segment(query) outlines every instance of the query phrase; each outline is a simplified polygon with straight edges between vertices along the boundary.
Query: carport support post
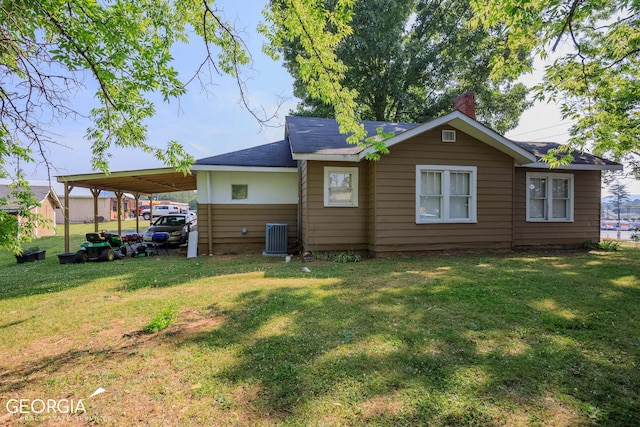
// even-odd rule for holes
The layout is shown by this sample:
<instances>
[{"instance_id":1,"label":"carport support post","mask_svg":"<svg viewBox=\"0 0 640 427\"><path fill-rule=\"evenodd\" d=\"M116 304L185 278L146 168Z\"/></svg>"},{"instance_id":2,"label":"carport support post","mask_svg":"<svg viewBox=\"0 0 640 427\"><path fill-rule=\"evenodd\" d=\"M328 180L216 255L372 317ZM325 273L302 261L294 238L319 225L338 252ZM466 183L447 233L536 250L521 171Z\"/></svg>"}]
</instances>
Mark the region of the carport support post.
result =
<instances>
[{"instance_id":1,"label":"carport support post","mask_svg":"<svg viewBox=\"0 0 640 427\"><path fill-rule=\"evenodd\" d=\"M98 233L98 227L99 229L98 222L98 198L101 191L100 189L92 189L94 188L90 189L91 193L93 196L94 218L94 232Z\"/></svg>"},{"instance_id":2,"label":"carport support post","mask_svg":"<svg viewBox=\"0 0 640 427\"><path fill-rule=\"evenodd\" d=\"M152 194L150 194L148 195L149 203L149 217L150 225L152 225L153 221L153 211Z\"/></svg>"},{"instance_id":3,"label":"carport support post","mask_svg":"<svg viewBox=\"0 0 640 427\"><path fill-rule=\"evenodd\" d=\"M139 203L140 195L139 193L135 193L134 195L135 205L135 213L136 229L136 233L139 234Z\"/></svg>"},{"instance_id":4,"label":"carport support post","mask_svg":"<svg viewBox=\"0 0 640 427\"><path fill-rule=\"evenodd\" d=\"M70 249L69 234L70 230L69 223L69 194L72 188L66 182L64 185L64 243L65 253L69 253Z\"/></svg>"},{"instance_id":5,"label":"carport support post","mask_svg":"<svg viewBox=\"0 0 640 427\"><path fill-rule=\"evenodd\" d=\"M118 236L121 236L122 232L121 221L122 223L122 218L121 214L122 210L122 200L123 192L115 192L115 193L117 200L117 212L118 232Z\"/></svg>"}]
</instances>

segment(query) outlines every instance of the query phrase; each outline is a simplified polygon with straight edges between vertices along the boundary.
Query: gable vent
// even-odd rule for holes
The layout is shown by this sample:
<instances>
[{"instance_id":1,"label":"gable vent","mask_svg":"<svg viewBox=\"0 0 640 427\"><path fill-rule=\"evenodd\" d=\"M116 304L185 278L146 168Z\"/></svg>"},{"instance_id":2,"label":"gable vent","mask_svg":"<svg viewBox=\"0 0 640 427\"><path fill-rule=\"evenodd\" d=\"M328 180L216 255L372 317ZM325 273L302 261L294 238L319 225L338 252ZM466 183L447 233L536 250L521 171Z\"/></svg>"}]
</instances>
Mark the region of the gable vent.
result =
<instances>
[{"instance_id":1,"label":"gable vent","mask_svg":"<svg viewBox=\"0 0 640 427\"><path fill-rule=\"evenodd\" d=\"M448 143L455 142L456 140L456 131L454 130L442 130L442 142L446 142Z\"/></svg>"}]
</instances>

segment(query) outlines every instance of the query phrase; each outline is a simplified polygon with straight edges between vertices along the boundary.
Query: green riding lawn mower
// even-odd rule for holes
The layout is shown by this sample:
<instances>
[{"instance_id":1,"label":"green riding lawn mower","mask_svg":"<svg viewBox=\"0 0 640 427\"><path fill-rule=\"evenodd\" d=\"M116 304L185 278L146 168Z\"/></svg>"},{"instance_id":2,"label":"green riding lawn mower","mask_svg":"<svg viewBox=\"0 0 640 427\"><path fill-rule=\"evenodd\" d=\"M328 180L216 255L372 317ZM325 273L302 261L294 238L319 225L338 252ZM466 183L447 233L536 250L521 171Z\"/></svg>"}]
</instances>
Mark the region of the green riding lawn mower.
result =
<instances>
[{"instance_id":1,"label":"green riding lawn mower","mask_svg":"<svg viewBox=\"0 0 640 427\"><path fill-rule=\"evenodd\" d=\"M85 236L87 241L81 244L81 249L76 252L75 259L76 263L83 263L89 261L112 261L116 259L124 258L126 250L122 245L121 237L116 234L109 233L105 231L100 232L88 233Z\"/></svg>"}]
</instances>

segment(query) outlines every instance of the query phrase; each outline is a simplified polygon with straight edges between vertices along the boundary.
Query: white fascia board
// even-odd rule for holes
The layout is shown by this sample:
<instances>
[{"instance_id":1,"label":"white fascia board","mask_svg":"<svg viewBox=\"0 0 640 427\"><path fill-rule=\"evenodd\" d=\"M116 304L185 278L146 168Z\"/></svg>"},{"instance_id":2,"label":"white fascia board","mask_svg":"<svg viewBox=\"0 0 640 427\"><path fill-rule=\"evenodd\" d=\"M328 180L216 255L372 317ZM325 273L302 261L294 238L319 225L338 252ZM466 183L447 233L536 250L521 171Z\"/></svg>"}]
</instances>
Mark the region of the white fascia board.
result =
<instances>
[{"instance_id":1,"label":"white fascia board","mask_svg":"<svg viewBox=\"0 0 640 427\"><path fill-rule=\"evenodd\" d=\"M416 127L391 138L386 141L387 148L441 126L448 125L469 135L506 154L515 159L517 163L528 163L536 160L534 155L518 145L462 113L458 111L455 111L446 115ZM368 153L375 151L371 146L361 152L359 156L362 160Z\"/></svg>"},{"instance_id":2,"label":"white fascia board","mask_svg":"<svg viewBox=\"0 0 640 427\"><path fill-rule=\"evenodd\" d=\"M362 159L359 154L352 154L348 155L342 154L314 154L311 153L307 154L294 154L293 157L294 160L309 160L326 161L349 162L358 162Z\"/></svg>"},{"instance_id":3,"label":"white fascia board","mask_svg":"<svg viewBox=\"0 0 640 427\"><path fill-rule=\"evenodd\" d=\"M50 187L50 196L54 199L55 203L57 203L58 206L56 207L61 207L62 205L56 192L54 188L52 187Z\"/></svg>"},{"instance_id":4,"label":"white fascia board","mask_svg":"<svg viewBox=\"0 0 640 427\"><path fill-rule=\"evenodd\" d=\"M228 171L251 172L276 172L295 173L299 172L297 167L261 167L239 166L213 165L193 165L190 170L197 171Z\"/></svg>"},{"instance_id":5,"label":"white fascia board","mask_svg":"<svg viewBox=\"0 0 640 427\"><path fill-rule=\"evenodd\" d=\"M88 174L72 175L64 175L56 177L58 182L63 183L68 181L72 181L108 177L110 178L115 177L129 177L133 175L138 176L152 175L166 173L176 173L175 169L171 168L161 168L157 169L149 169L137 170L121 171L111 172L107 174L102 172Z\"/></svg>"},{"instance_id":6,"label":"white fascia board","mask_svg":"<svg viewBox=\"0 0 640 427\"><path fill-rule=\"evenodd\" d=\"M623 170L623 165L605 165L583 164L574 164L564 165L552 167L547 163L543 162L535 162L521 165L517 165L518 167L529 168L555 169L560 170Z\"/></svg>"}]
</instances>

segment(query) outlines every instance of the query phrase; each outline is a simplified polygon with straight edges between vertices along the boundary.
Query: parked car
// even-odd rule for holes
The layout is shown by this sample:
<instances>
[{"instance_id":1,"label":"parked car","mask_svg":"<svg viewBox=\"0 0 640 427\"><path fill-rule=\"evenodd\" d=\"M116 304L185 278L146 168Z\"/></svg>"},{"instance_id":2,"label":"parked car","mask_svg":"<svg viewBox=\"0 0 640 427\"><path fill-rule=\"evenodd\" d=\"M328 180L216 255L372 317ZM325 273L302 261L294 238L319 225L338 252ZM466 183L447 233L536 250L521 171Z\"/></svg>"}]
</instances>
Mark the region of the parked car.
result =
<instances>
[{"instance_id":1,"label":"parked car","mask_svg":"<svg viewBox=\"0 0 640 427\"><path fill-rule=\"evenodd\" d=\"M163 204L161 205L157 205L153 206L153 209L151 213L148 207L146 209L142 210L140 215L146 220L149 220L152 216L155 218L164 215L181 213L180 208L175 205Z\"/></svg>"},{"instance_id":2,"label":"parked car","mask_svg":"<svg viewBox=\"0 0 640 427\"><path fill-rule=\"evenodd\" d=\"M192 214L171 214L159 217L143 234L143 241L149 243L153 242L153 234L164 232L169 233L169 237L167 243L172 244L181 244L187 241L189 231L195 230L197 226L197 220Z\"/></svg>"}]
</instances>

